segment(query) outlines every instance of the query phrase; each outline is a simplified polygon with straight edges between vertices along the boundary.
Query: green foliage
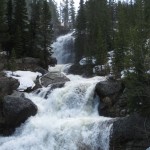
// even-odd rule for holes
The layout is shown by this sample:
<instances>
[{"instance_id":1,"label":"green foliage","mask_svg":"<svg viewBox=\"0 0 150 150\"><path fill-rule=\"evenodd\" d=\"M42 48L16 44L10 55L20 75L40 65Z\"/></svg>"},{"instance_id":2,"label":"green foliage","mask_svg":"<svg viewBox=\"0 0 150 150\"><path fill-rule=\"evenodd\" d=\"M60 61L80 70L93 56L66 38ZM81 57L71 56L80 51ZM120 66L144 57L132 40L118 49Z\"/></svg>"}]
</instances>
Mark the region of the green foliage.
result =
<instances>
[{"instance_id":1,"label":"green foliage","mask_svg":"<svg viewBox=\"0 0 150 150\"><path fill-rule=\"evenodd\" d=\"M9 40L8 27L7 23L6 22L6 15L5 17L6 11L6 4L5 0L1 0L0 9L0 48L1 46L1 45L5 45L8 40Z\"/></svg>"},{"instance_id":2,"label":"green foliage","mask_svg":"<svg viewBox=\"0 0 150 150\"><path fill-rule=\"evenodd\" d=\"M74 29L75 27L75 11L74 0L70 0L70 8L69 12L71 25L71 29Z\"/></svg>"},{"instance_id":3,"label":"green foliage","mask_svg":"<svg viewBox=\"0 0 150 150\"><path fill-rule=\"evenodd\" d=\"M43 63L43 67L46 68L48 67L48 60L49 58L52 54L52 50L51 46L52 40L52 33L53 33L51 21L51 14L49 6L47 1L45 0L43 2L43 7L41 13L41 21L42 23L40 25L40 38L41 44L40 42L41 46L40 44L41 48L41 52L40 50L41 57L40 57Z\"/></svg>"},{"instance_id":4,"label":"green foliage","mask_svg":"<svg viewBox=\"0 0 150 150\"><path fill-rule=\"evenodd\" d=\"M126 90L128 98L128 103L130 111L131 112L138 112L145 116L150 116L150 91L149 93L150 89L150 75L146 74L147 75L143 76L142 80L139 80L139 78L137 74L135 73L129 73L126 79L125 80L127 91Z\"/></svg>"},{"instance_id":5,"label":"green foliage","mask_svg":"<svg viewBox=\"0 0 150 150\"><path fill-rule=\"evenodd\" d=\"M76 21L76 28L75 39L76 37L75 42L75 58L77 64L81 59L84 53L85 49L86 32L86 20L85 13L84 0L80 0L80 5Z\"/></svg>"}]
</instances>

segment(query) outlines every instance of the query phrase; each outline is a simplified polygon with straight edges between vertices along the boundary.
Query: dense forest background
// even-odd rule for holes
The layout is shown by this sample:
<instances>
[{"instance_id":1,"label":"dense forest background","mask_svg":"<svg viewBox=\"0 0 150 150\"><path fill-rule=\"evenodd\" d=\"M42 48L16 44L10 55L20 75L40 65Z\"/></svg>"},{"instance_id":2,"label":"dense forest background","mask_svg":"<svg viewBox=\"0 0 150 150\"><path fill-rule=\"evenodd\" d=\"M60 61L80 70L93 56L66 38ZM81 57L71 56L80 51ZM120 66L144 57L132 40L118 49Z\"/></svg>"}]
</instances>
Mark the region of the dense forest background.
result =
<instances>
[{"instance_id":1,"label":"dense forest background","mask_svg":"<svg viewBox=\"0 0 150 150\"><path fill-rule=\"evenodd\" d=\"M105 73L105 75L109 74L113 74L117 79L121 78L123 70L126 77L124 81L129 99L129 105L132 111L139 111L143 114L150 113L149 107L150 105L150 78L149 74L150 66L150 0L135 0L119 1L115 2L114 0L86 0L88 1L81 0L77 14L76 14L73 0L63 0L59 8L53 0L48 1L44 0L1 0L0 11L0 41L1 51L6 51L8 60L9 61L15 58L30 57L40 58L42 60L43 66L47 66L49 57L51 56L53 52L51 46L52 43L58 35L64 34L71 31L74 31L75 41L75 63L79 63L80 60L85 57L89 68L92 64L93 57L96 61L94 65L99 66ZM112 59L111 66L108 65L108 52L112 52Z\"/></svg>"},{"instance_id":2,"label":"dense forest background","mask_svg":"<svg viewBox=\"0 0 150 150\"><path fill-rule=\"evenodd\" d=\"M80 2L80 7L77 15L76 24L76 37L75 42L76 62L78 62L82 57L86 57L88 62L86 63L92 64L92 59L96 57L96 64L101 66L101 69L105 69L106 74L113 74L117 79L121 77L123 71L125 75L124 82L127 90L126 91L129 101L129 106L131 111L138 111L144 114L150 114L149 108L150 104L150 78L149 74L150 66L150 1L146 0L122 1L114 2L114 0L106 1L108 0L89 0L85 2L82 0ZM109 51L112 51L112 69L109 65L107 68L108 54Z\"/></svg>"}]
</instances>

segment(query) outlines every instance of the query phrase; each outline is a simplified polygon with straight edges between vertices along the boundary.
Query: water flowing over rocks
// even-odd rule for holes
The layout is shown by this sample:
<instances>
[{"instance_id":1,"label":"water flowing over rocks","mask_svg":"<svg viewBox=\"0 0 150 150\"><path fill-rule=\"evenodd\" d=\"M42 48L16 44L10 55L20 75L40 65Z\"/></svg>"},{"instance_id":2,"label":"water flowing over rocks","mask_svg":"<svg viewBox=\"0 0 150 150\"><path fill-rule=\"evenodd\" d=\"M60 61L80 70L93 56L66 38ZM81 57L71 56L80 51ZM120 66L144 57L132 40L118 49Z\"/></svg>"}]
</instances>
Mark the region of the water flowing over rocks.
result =
<instances>
[{"instance_id":1,"label":"water flowing over rocks","mask_svg":"<svg viewBox=\"0 0 150 150\"><path fill-rule=\"evenodd\" d=\"M37 115L29 118L26 122L16 129L15 133L9 137L0 137L1 150L14 149L19 150L30 150L28 149L39 150L42 148L44 150L50 149L53 150L77 150L81 149L88 150L109 150L109 137L111 128L113 122L111 118L100 117L97 110L98 102L96 98L94 98L95 92L95 86L97 82L106 80L104 77L96 77L88 79L82 78L81 76L67 75L67 81L70 80L70 81L65 83L65 85L61 88L55 88L45 99L45 96L50 87L44 87L40 89L40 92L36 93L36 92L25 94L25 97L30 99L37 105L38 109ZM57 77L50 71L51 79L53 76ZM9 101L9 104L14 101L12 96L11 101ZM17 111L15 114L20 115L18 114L18 109L15 110ZM18 120L20 116L13 120ZM11 109L11 108L5 111L5 115L7 111ZM13 105L8 105L10 108ZM22 108L19 109L21 112ZM22 99L22 97L18 99ZM25 101L23 100L23 104ZM13 108L12 112L15 108ZM23 114L25 113L23 110Z\"/></svg>"},{"instance_id":2,"label":"water flowing over rocks","mask_svg":"<svg viewBox=\"0 0 150 150\"><path fill-rule=\"evenodd\" d=\"M53 56L56 57L57 61L58 64L62 64L73 63L74 61L74 39L73 34L74 32L70 33L69 33L65 35L61 36L57 38L56 43L55 41L52 45L54 52Z\"/></svg>"}]
</instances>

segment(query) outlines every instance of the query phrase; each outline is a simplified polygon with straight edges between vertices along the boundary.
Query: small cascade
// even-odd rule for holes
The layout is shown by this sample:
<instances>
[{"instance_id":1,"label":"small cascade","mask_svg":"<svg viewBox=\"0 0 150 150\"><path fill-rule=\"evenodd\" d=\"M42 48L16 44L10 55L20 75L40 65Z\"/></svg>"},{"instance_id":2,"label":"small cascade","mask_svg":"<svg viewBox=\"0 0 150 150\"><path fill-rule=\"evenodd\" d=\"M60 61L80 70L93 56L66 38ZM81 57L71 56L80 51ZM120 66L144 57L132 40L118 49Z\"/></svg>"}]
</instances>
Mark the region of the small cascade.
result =
<instances>
[{"instance_id":1,"label":"small cascade","mask_svg":"<svg viewBox=\"0 0 150 150\"><path fill-rule=\"evenodd\" d=\"M55 41L52 45L54 53L53 56L56 57L58 64L62 64L73 63L74 61L74 37L71 35L73 35L73 31L72 33L69 33L65 35L61 36L57 38L56 43Z\"/></svg>"},{"instance_id":2,"label":"small cascade","mask_svg":"<svg viewBox=\"0 0 150 150\"><path fill-rule=\"evenodd\" d=\"M109 138L113 120L109 118L102 117L98 115L98 107L99 101L95 93L95 87L98 82L106 80L106 77L95 77L87 79L77 75L67 75L65 73L68 69L70 65L64 63L71 63L74 57L73 50L73 40L72 33L67 34L67 35L59 37L55 43L53 43L54 55L57 59L59 64L54 67L49 67L49 72L58 72L67 76L70 80L61 88L51 89L51 85L45 88L44 87L32 93L26 94L24 95L30 99L36 104L38 108L38 112L36 116L29 118L26 122L16 129L15 133L11 136L7 137L0 137L0 150L109 150Z\"/></svg>"},{"instance_id":3,"label":"small cascade","mask_svg":"<svg viewBox=\"0 0 150 150\"><path fill-rule=\"evenodd\" d=\"M71 81L67 82L63 88L59 88L52 91L45 97L45 96L50 88L51 87L43 88L38 93L34 92L35 93L26 94L26 97L32 100L38 107L38 113L35 117L30 117L22 126L18 128L13 136L7 137L0 137L0 149L3 150L109 150L109 138L112 122L110 118L100 117L97 110L98 105L98 101L94 94L95 86L97 82L105 80L105 77L96 77L88 79L83 78L80 76L70 75L66 75ZM52 71L56 70L60 67L56 66Z\"/></svg>"}]
</instances>

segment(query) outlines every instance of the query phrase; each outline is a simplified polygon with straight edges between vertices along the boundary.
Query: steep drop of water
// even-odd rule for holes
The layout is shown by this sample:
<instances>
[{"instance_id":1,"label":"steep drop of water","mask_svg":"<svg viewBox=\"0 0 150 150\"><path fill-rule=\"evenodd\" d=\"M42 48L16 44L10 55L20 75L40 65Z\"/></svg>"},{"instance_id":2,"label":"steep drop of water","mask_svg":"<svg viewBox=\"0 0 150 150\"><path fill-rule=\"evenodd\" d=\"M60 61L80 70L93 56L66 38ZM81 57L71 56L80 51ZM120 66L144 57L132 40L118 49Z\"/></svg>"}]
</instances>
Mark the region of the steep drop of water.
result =
<instances>
[{"instance_id":1,"label":"steep drop of water","mask_svg":"<svg viewBox=\"0 0 150 150\"><path fill-rule=\"evenodd\" d=\"M98 101L96 97L94 99L94 91L96 83L106 79L103 77L96 77L89 79L82 78L81 76L70 75L66 76L72 81L67 82L63 88L54 89L48 96L46 100L45 95L50 87L42 88L38 94L34 93L26 94L26 97L31 99L38 107L38 113L35 117L30 117L22 126L18 128L13 136L7 137L0 137L0 149L3 150L109 150L109 137L111 126L111 119L102 117L99 116L97 111ZM56 66L50 70L56 70L61 66Z\"/></svg>"},{"instance_id":2,"label":"steep drop of water","mask_svg":"<svg viewBox=\"0 0 150 150\"><path fill-rule=\"evenodd\" d=\"M72 35L73 33L74 32L70 33L69 33L65 35L61 36L57 38L56 43L55 41L52 45L54 53L53 56L56 57L58 64L62 64L73 63L74 61L74 39Z\"/></svg>"}]
</instances>

